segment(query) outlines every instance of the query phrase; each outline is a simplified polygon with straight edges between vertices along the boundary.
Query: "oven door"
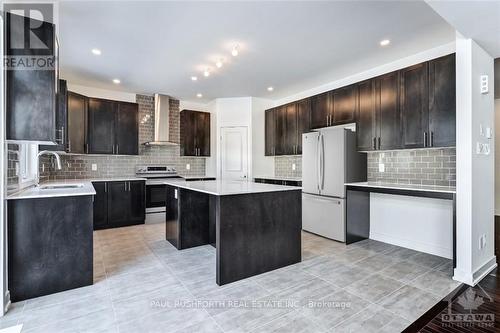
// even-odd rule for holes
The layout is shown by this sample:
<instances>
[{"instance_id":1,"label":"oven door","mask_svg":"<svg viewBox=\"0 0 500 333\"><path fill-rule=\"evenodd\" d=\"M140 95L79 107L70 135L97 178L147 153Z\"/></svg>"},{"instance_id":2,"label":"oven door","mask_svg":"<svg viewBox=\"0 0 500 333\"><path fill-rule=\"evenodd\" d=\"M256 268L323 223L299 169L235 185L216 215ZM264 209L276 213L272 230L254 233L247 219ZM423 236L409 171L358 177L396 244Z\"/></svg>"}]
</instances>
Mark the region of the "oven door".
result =
<instances>
[{"instance_id":1,"label":"oven door","mask_svg":"<svg viewBox=\"0 0 500 333\"><path fill-rule=\"evenodd\" d=\"M146 210L153 211L159 211L158 208L163 208L162 211L165 211L166 201L166 185L146 185ZM150 209L155 208L157 209Z\"/></svg>"}]
</instances>

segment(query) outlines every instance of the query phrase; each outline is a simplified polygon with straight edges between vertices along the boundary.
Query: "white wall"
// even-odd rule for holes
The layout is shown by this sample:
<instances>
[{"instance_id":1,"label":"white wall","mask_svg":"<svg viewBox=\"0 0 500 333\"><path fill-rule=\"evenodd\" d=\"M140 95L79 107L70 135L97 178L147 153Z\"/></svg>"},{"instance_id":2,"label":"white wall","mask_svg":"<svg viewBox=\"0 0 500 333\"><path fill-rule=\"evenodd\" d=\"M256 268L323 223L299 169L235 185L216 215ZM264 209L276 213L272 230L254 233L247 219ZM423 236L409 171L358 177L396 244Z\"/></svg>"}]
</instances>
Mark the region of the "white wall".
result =
<instances>
[{"instance_id":1,"label":"white wall","mask_svg":"<svg viewBox=\"0 0 500 333\"><path fill-rule=\"evenodd\" d=\"M496 267L496 260L494 253L494 140L489 140L480 134L480 126L494 128L494 106L493 89L487 94L481 94L479 89L480 75L488 75L492 87L494 74L493 59L472 40L463 37L457 33L456 45L457 119L457 247L457 266L454 272L454 279L472 285L476 284L483 276ZM478 142L490 144L492 150L489 155L476 154L476 146ZM486 235L486 247L479 249L479 235Z\"/></svg>"},{"instance_id":2,"label":"white wall","mask_svg":"<svg viewBox=\"0 0 500 333\"><path fill-rule=\"evenodd\" d=\"M495 152L495 211L495 215L500 215L500 149L496 149ZM495 100L495 128L494 133L500 133L500 98ZM500 135L495 135L495 147L500 147Z\"/></svg>"},{"instance_id":3,"label":"white wall","mask_svg":"<svg viewBox=\"0 0 500 333\"><path fill-rule=\"evenodd\" d=\"M451 259L453 255L453 231L452 227L453 217L453 204L451 200L413 197L394 195L370 193L370 239L376 240Z\"/></svg>"},{"instance_id":4,"label":"white wall","mask_svg":"<svg viewBox=\"0 0 500 333\"><path fill-rule=\"evenodd\" d=\"M253 163L252 167L253 173L253 177L258 176L274 176L274 157L265 156L265 110L271 108L274 104L274 101L260 98L252 98L252 144L253 148L252 153L252 159Z\"/></svg>"}]
</instances>

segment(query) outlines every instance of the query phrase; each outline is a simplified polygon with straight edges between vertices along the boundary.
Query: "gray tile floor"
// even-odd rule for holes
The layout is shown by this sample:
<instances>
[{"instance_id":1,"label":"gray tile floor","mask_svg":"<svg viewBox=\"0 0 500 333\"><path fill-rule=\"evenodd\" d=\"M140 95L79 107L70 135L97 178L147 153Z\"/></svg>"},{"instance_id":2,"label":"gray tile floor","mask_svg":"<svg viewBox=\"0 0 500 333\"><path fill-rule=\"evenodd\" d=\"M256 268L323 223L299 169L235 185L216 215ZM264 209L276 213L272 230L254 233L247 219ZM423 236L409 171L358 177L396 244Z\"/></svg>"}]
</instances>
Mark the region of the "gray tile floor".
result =
<instances>
[{"instance_id":1,"label":"gray tile floor","mask_svg":"<svg viewBox=\"0 0 500 333\"><path fill-rule=\"evenodd\" d=\"M220 287L215 284L215 249L210 245L179 251L164 241L164 225L143 225L94 232L94 267L95 281L94 285L13 304L8 314L0 320L0 328L22 323L24 332L141 332L399 332L457 286L451 278L451 264L449 260L370 240L348 246L303 232L303 261L298 264Z\"/></svg>"}]
</instances>

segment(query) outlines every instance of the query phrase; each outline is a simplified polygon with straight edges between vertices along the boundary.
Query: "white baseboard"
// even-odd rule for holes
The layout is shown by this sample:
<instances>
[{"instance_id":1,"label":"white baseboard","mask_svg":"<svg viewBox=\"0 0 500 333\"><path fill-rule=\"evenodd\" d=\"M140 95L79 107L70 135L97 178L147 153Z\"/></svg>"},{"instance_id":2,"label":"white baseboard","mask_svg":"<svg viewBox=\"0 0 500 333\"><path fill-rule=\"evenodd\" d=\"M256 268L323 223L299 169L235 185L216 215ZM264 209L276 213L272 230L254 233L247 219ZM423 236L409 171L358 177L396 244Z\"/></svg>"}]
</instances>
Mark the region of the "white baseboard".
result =
<instances>
[{"instance_id":1,"label":"white baseboard","mask_svg":"<svg viewBox=\"0 0 500 333\"><path fill-rule=\"evenodd\" d=\"M453 254L453 250L451 248L443 247L437 246L439 245L415 241L414 239L407 239L381 233L374 232L370 232L370 239L371 239L391 244L434 255L450 259L452 259Z\"/></svg>"},{"instance_id":2,"label":"white baseboard","mask_svg":"<svg viewBox=\"0 0 500 333\"><path fill-rule=\"evenodd\" d=\"M454 270L454 274L453 279L471 286L474 286L482 280L486 276L490 273L497 267L496 257L494 256L474 272L467 272L461 271L456 268Z\"/></svg>"}]
</instances>

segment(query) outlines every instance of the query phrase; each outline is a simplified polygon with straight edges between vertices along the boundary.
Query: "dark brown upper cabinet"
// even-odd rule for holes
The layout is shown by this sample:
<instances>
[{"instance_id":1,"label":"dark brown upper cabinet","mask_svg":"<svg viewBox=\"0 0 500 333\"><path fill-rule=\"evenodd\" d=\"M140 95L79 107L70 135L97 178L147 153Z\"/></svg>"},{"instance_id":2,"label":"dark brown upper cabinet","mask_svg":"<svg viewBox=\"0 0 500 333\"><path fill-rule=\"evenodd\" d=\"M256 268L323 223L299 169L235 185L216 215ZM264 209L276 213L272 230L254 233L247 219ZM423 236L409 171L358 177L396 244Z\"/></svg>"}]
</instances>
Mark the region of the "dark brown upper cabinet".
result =
<instances>
[{"instance_id":1,"label":"dark brown upper cabinet","mask_svg":"<svg viewBox=\"0 0 500 333\"><path fill-rule=\"evenodd\" d=\"M115 144L115 127L116 105L112 101L94 98L89 98L88 103L88 134L87 143L85 148L85 152L91 154L115 154L116 145Z\"/></svg>"},{"instance_id":2,"label":"dark brown upper cabinet","mask_svg":"<svg viewBox=\"0 0 500 333\"><path fill-rule=\"evenodd\" d=\"M400 71L401 79L400 94L402 122L403 144L403 148L416 148L427 147L429 142L428 134L428 125L429 121L428 106L429 105L428 98L428 63L424 62L404 69Z\"/></svg>"},{"instance_id":3,"label":"dark brown upper cabinet","mask_svg":"<svg viewBox=\"0 0 500 333\"><path fill-rule=\"evenodd\" d=\"M88 98L88 131L87 140L85 148L85 152L91 154L138 155L138 105L134 103L121 102L94 98Z\"/></svg>"},{"instance_id":4,"label":"dark brown upper cabinet","mask_svg":"<svg viewBox=\"0 0 500 333\"><path fill-rule=\"evenodd\" d=\"M14 141L25 141L38 142L46 144L57 144L56 127L56 97L58 86L58 74L56 57L57 53L57 46L55 32L55 25L45 22L9 13L6 13L5 20L6 32L5 57L31 57L43 56L52 61L53 66L39 69L14 67L5 71L6 79L6 139ZM46 45L46 48L31 48L26 45L24 32L30 32ZM11 66L11 62L6 62L7 67ZM24 48L18 46L24 44Z\"/></svg>"},{"instance_id":5,"label":"dark brown upper cabinet","mask_svg":"<svg viewBox=\"0 0 500 333\"><path fill-rule=\"evenodd\" d=\"M66 80L59 80L59 85L58 90L56 96L57 101L56 108L56 145L41 145L39 149L42 150L48 150L53 151L64 152L67 150L68 132L68 121L67 117L68 111L68 95L67 84Z\"/></svg>"},{"instance_id":6,"label":"dark brown upper cabinet","mask_svg":"<svg viewBox=\"0 0 500 333\"><path fill-rule=\"evenodd\" d=\"M275 108L275 120L276 124L275 131L275 155L279 156L280 155L287 155L287 147L290 145L286 143L287 135L287 110L286 106L283 106Z\"/></svg>"},{"instance_id":7,"label":"dark brown upper cabinet","mask_svg":"<svg viewBox=\"0 0 500 333\"><path fill-rule=\"evenodd\" d=\"M67 150L69 153L84 154L86 150L87 124L88 106L88 97L69 91L68 94L68 111L67 115L68 119L68 133Z\"/></svg>"},{"instance_id":8,"label":"dark brown upper cabinet","mask_svg":"<svg viewBox=\"0 0 500 333\"><path fill-rule=\"evenodd\" d=\"M315 129L329 126L331 119L333 116L333 109L332 96L331 92L327 92L318 95L312 96L310 100L311 109L310 124L311 129Z\"/></svg>"},{"instance_id":9,"label":"dark brown upper cabinet","mask_svg":"<svg viewBox=\"0 0 500 333\"><path fill-rule=\"evenodd\" d=\"M294 103L285 106L285 137L285 148L284 155L295 155L297 147L298 142L297 137L298 132L297 111L297 105Z\"/></svg>"},{"instance_id":10,"label":"dark brown upper cabinet","mask_svg":"<svg viewBox=\"0 0 500 333\"><path fill-rule=\"evenodd\" d=\"M296 107L297 117L297 144L296 142L297 147L295 153L296 154L302 154L302 134L309 132L311 128L311 106L310 99L304 99L296 103Z\"/></svg>"},{"instance_id":11,"label":"dark brown upper cabinet","mask_svg":"<svg viewBox=\"0 0 500 333\"><path fill-rule=\"evenodd\" d=\"M265 111L265 156L274 156L275 154L275 133L276 129L275 116L275 110L274 108Z\"/></svg>"},{"instance_id":12,"label":"dark brown upper cabinet","mask_svg":"<svg viewBox=\"0 0 500 333\"><path fill-rule=\"evenodd\" d=\"M398 92L399 86L399 73L398 71L386 74L375 79L375 96L377 112L376 113L377 117L376 122L376 135L377 133L376 145L377 149L382 150L401 149L401 118L399 106L399 96Z\"/></svg>"},{"instance_id":13,"label":"dark brown upper cabinet","mask_svg":"<svg viewBox=\"0 0 500 333\"><path fill-rule=\"evenodd\" d=\"M116 118L115 125L116 135L115 146L116 144L115 154L128 155L138 155L138 124L139 120L138 105L135 103L117 102Z\"/></svg>"},{"instance_id":14,"label":"dark brown upper cabinet","mask_svg":"<svg viewBox=\"0 0 500 333\"><path fill-rule=\"evenodd\" d=\"M182 110L180 113L180 152L181 156L198 156L205 157L210 156L210 113L190 110Z\"/></svg>"},{"instance_id":15,"label":"dark brown upper cabinet","mask_svg":"<svg viewBox=\"0 0 500 333\"><path fill-rule=\"evenodd\" d=\"M337 89L333 91L333 121L329 124L330 126L351 123L355 122L356 111L357 107L357 85L353 84L348 86Z\"/></svg>"},{"instance_id":16,"label":"dark brown upper cabinet","mask_svg":"<svg viewBox=\"0 0 500 333\"><path fill-rule=\"evenodd\" d=\"M456 94L455 53L447 56L435 59L429 62L429 146L434 147L441 147L454 146L456 142Z\"/></svg>"},{"instance_id":17,"label":"dark brown upper cabinet","mask_svg":"<svg viewBox=\"0 0 500 333\"><path fill-rule=\"evenodd\" d=\"M358 83L358 93L357 122L356 134L357 136L357 147L359 151L370 151L376 149L378 131L376 119L377 119L376 113L375 82L371 79Z\"/></svg>"}]
</instances>

